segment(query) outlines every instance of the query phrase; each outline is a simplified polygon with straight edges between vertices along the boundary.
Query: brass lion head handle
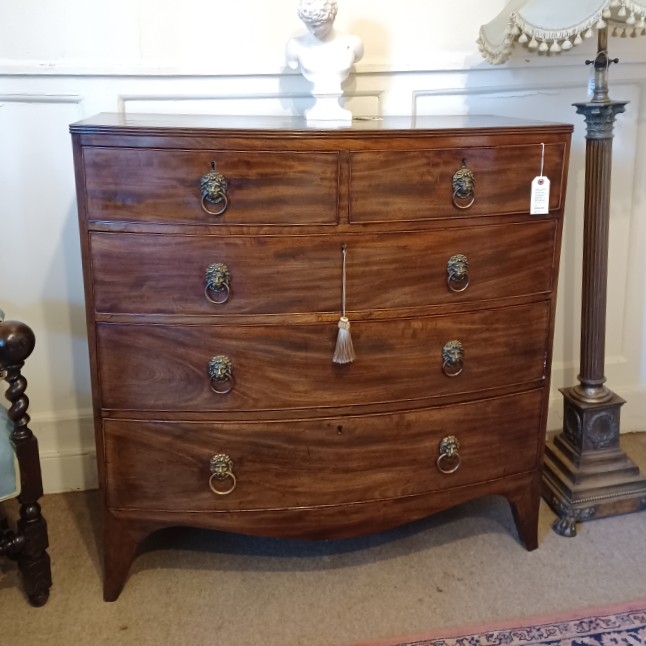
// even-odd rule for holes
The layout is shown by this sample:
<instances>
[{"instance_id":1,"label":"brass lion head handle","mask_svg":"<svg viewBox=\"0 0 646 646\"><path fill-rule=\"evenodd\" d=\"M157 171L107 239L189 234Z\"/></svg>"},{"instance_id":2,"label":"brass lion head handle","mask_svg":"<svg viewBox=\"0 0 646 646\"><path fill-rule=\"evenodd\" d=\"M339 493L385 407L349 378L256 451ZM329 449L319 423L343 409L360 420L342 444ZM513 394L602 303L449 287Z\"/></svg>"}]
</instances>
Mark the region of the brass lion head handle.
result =
<instances>
[{"instance_id":1,"label":"brass lion head handle","mask_svg":"<svg viewBox=\"0 0 646 646\"><path fill-rule=\"evenodd\" d=\"M226 303L229 299L230 295L231 274L227 265L222 263L214 263L207 267L205 274L205 296L210 302L218 305Z\"/></svg>"},{"instance_id":2,"label":"brass lion head handle","mask_svg":"<svg viewBox=\"0 0 646 646\"><path fill-rule=\"evenodd\" d=\"M201 199L201 205L203 210L210 215L218 216L224 213L228 206L227 190L228 186L226 179L217 169L216 161L211 161L211 170L203 176L200 181ZM210 210L206 204L221 205L215 210Z\"/></svg>"},{"instance_id":3,"label":"brass lion head handle","mask_svg":"<svg viewBox=\"0 0 646 646\"><path fill-rule=\"evenodd\" d=\"M439 456L437 459L436 463L438 470L445 474L454 473L460 467L461 459L459 453L460 444L458 438L450 434L442 439L439 446Z\"/></svg>"},{"instance_id":4,"label":"brass lion head handle","mask_svg":"<svg viewBox=\"0 0 646 646\"><path fill-rule=\"evenodd\" d=\"M235 489L237 482L236 478L233 472L233 463L229 456L225 454L216 454L211 458L209 463L211 474L209 481L209 488L215 493L219 495L228 495ZM224 489L217 489L215 481L225 482L228 478L230 482L228 488Z\"/></svg>"},{"instance_id":5,"label":"brass lion head handle","mask_svg":"<svg viewBox=\"0 0 646 646\"><path fill-rule=\"evenodd\" d=\"M462 254L456 254L451 257L447 264L447 283L450 290L455 293L459 293L465 291L469 285L470 280L469 273L469 265L468 258Z\"/></svg>"},{"instance_id":6,"label":"brass lion head handle","mask_svg":"<svg viewBox=\"0 0 646 646\"><path fill-rule=\"evenodd\" d=\"M453 174L452 183L453 192L452 199L453 203L456 208L463 210L470 208L475 202L476 197L475 190L475 178L473 172L467 168L466 160L463 158L461 168Z\"/></svg>"},{"instance_id":7,"label":"brass lion head handle","mask_svg":"<svg viewBox=\"0 0 646 646\"><path fill-rule=\"evenodd\" d=\"M208 364L208 374L210 381L210 386L213 391L221 396L231 392L234 382L232 361L225 355L218 355L211 358Z\"/></svg>"},{"instance_id":8,"label":"brass lion head handle","mask_svg":"<svg viewBox=\"0 0 646 646\"><path fill-rule=\"evenodd\" d=\"M462 343L458 340L450 340L444 346L442 352L442 360L443 358L442 370L447 377L456 377L462 373L464 368L464 349Z\"/></svg>"}]
</instances>

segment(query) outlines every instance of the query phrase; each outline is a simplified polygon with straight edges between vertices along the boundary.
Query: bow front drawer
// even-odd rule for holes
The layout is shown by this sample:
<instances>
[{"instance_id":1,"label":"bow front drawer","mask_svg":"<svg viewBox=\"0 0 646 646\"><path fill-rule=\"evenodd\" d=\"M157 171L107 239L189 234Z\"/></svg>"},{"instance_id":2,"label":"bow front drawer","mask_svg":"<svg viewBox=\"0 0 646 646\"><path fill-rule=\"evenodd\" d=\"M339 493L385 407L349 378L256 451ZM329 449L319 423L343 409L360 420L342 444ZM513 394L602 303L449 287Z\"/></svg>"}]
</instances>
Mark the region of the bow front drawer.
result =
<instances>
[{"instance_id":1,"label":"bow front drawer","mask_svg":"<svg viewBox=\"0 0 646 646\"><path fill-rule=\"evenodd\" d=\"M404 413L306 420L229 423L105 421L106 468L109 482L108 503L112 508L136 508L181 511L231 511L354 503L412 495L449 486L456 487L531 470L537 463L537 436L541 421L534 413L540 401L540 391L529 391L519 396L495 398L479 402ZM214 479L211 459L221 455L228 456L227 471ZM447 456L442 441L454 437L454 455Z\"/></svg>"},{"instance_id":2,"label":"bow front drawer","mask_svg":"<svg viewBox=\"0 0 646 646\"><path fill-rule=\"evenodd\" d=\"M434 317L352 322L352 333L357 359L350 367L332 364L337 329L336 320L326 324L267 326L245 325L147 325L99 324L97 342L103 406L110 409L237 411L349 406L357 403L357 391L362 391L361 404L416 400L544 380L549 306L541 302L530 305Z\"/></svg>"},{"instance_id":3,"label":"bow front drawer","mask_svg":"<svg viewBox=\"0 0 646 646\"><path fill-rule=\"evenodd\" d=\"M552 290L554 251L558 222L548 219L519 224L480 226L405 233L295 236L179 236L93 232L89 235L93 258L95 305L98 312L189 315L288 314L307 312L338 312L340 305L341 265L341 243L348 244L347 300L350 310L361 311L457 304L546 293Z\"/></svg>"}]
</instances>

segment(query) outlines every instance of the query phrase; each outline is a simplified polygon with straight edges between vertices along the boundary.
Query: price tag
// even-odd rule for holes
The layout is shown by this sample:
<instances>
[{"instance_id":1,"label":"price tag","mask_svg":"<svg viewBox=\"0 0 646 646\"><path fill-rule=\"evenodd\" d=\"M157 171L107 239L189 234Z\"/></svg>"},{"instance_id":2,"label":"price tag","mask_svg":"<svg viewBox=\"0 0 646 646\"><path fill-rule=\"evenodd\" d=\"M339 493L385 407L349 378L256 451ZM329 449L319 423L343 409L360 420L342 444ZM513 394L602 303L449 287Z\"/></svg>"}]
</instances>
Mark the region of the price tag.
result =
<instances>
[{"instance_id":1,"label":"price tag","mask_svg":"<svg viewBox=\"0 0 646 646\"><path fill-rule=\"evenodd\" d=\"M531 189L530 214L533 215L544 215L549 213L550 181L547 177L541 175L534 178Z\"/></svg>"},{"instance_id":2,"label":"price tag","mask_svg":"<svg viewBox=\"0 0 646 646\"><path fill-rule=\"evenodd\" d=\"M550 180L544 174L545 148L545 144L541 142L541 152L540 171L538 176L533 179L531 188L530 211L530 215L544 215L549 213L549 204Z\"/></svg>"}]
</instances>

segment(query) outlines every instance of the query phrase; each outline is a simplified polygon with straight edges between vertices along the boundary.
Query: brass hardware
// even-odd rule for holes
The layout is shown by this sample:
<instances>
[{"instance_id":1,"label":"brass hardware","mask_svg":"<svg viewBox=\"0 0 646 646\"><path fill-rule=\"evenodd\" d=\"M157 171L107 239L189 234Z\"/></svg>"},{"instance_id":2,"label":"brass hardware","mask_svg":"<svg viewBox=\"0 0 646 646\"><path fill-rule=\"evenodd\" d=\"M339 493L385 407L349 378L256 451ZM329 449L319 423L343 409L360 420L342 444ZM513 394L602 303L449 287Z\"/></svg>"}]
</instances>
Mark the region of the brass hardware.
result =
<instances>
[{"instance_id":1,"label":"brass hardware","mask_svg":"<svg viewBox=\"0 0 646 646\"><path fill-rule=\"evenodd\" d=\"M440 454L436 462L437 467L439 471L445 474L454 473L460 467L461 459L458 451L460 447L460 444L456 436L451 435L443 438L440 443L439 448L439 452Z\"/></svg>"},{"instance_id":2,"label":"brass hardware","mask_svg":"<svg viewBox=\"0 0 646 646\"><path fill-rule=\"evenodd\" d=\"M456 377L461 374L464 368L464 349L462 343L458 340L450 340L444 346L442 352L442 357L443 361L442 370L447 377Z\"/></svg>"},{"instance_id":3,"label":"brass hardware","mask_svg":"<svg viewBox=\"0 0 646 646\"><path fill-rule=\"evenodd\" d=\"M208 365L208 373L210 380L211 389L216 393L220 395L224 395L232 391L233 385L233 369L231 360L225 354L212 357ZM217 384L226 384L224 389L219 389L214 386Z\"/></svg>"},{"instance_id":4,"label":"brass hardware","mask_svg":"<svg viewBox=\"0 0 646 646\"><path fill-rule=\"evenodd\" d=\"M452 179L453 194L452 199L453 203L456 208L464 210L470 208L474 203L476 198L475 191L475 178L472 171L466 167L466 159L462 159L462 166L454 175Z\"/></svg>"},{"instance_id":5,"label":"brass hardware","mask_svg":"<svg viewBox=\"0 0 646 646\"><path fill-rule=\"evenodd\" d=\"M218 216L224 213L228 206L227 187L227 182L225 178L221 173L217 171L216 162L212 160L211 165L211 171L205 174L200 180L201 198L201 205L203 210L210 215ZM212 211L207 208L206 202L213 204L223 204L218 210Z\"/></svg>"},{"instance_id":6,"label":"brass hardware","mask_svg":"<svg viewBox=\"0 0 646 646\"><path fill-rule=\"evenodd\" d=\"M231 277L229 269L225 264L219 263L208 266L205 273L205 296L211 303L218 304L224 304L229 300L230 294L230 287ZM211 294L223 294L219 300L212 298Z\"/></svg>"},{"instance_id":7,"label":"brass hardware","mask_svg":"<svg viewBox=\"0 0 646 646\"><path fill-rule=\"evenodd\" d=\"M209 487L215 494L222 495L227 495L233 492L237 485L237 481L233 471L233 463L229 456L225 454L215 454L210 461L210 467L211 475L209 479ZM231 482L230 488L222 490L215 487L214 480L223 481L230 478Z\"/></svg>"},{"instance_id":8,"label":"brass hardware","mask_svg":"<svg viewBox=\"0 0 646 646\"><path fill-rule=\"evenodd\" d=\"M469 266L467 257L462 254L456 254L451 257L447 264L447 271L448 275L447 279L447 283L450 290L455 293L459 293L465 291L469 285L470 280L469 273Z\"/></svg>"}]
</instances>

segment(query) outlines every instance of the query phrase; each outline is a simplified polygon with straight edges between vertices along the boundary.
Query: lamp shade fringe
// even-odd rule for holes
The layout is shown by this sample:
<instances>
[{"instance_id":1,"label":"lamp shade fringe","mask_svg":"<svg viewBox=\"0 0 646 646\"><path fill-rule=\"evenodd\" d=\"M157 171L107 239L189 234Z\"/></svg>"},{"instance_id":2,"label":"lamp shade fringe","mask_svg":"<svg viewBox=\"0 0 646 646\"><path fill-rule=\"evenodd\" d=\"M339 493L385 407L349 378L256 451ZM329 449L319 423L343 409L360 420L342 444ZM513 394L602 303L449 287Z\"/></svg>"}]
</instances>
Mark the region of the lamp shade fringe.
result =
<instances>
[{"instance_id":1,"label":"lamp shade fringe","mask_svg":"<svg viewBox=\"0 0 646 646\"><path fill-rule=\"evenodd\" d=\"M567 25L555 29L555 22L560 14L558 4L563 0L546 0L539 2L528 0L524 3L517 0L512 0L506 9L493 20L482 27L477 42L484 59L493 64L502 64L510 58L513 45L517 42L531 50L545 55L556 54L570 50L592 36L595 30L600 30L610 26L612 35L622 37L646 35L646 0L590 0L580 3L581 7L579 14L568 4L567 19Z\"/></svg>"}]
</instances>

